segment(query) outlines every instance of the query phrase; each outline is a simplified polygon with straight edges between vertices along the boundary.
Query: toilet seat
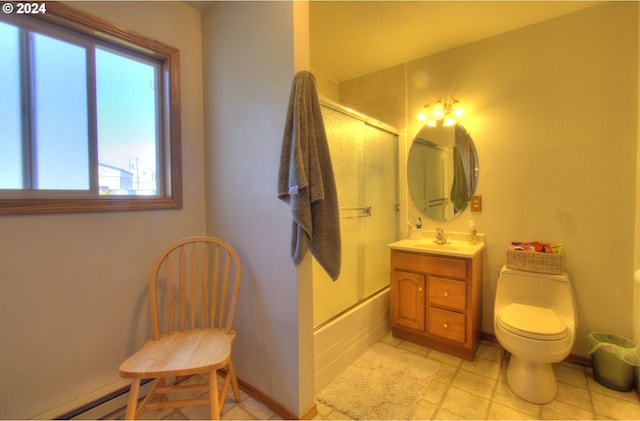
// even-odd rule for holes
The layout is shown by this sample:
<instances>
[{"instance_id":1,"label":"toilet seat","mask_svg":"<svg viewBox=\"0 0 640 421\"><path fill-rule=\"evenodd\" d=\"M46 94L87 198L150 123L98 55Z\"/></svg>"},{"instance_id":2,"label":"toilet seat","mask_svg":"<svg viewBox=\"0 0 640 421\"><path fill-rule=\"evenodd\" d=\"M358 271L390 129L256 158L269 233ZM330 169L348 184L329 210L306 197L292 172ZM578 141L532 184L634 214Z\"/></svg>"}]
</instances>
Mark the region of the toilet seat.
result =
<instances>
[{"instance_id":1,"label":"toilet seat","mask_svg":"<svg viewBox=\"0 0 640 421\"><path fill-rule=\"evenodd\" d=\"M552 309L516 303L512 303L505 307L498 313L497 322L504 329L514 334L534 339L551 341L565 338L568 334L567 325Z\"/></svg>"}]
</instances>

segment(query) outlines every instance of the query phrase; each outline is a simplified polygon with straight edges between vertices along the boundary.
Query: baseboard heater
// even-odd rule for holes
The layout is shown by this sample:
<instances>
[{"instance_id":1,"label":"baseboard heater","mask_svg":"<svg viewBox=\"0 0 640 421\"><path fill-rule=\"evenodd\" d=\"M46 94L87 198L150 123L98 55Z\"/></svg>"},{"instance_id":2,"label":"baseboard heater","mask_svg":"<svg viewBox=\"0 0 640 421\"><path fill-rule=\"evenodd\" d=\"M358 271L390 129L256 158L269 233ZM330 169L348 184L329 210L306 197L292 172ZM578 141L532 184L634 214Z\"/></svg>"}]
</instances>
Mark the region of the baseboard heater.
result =
<instances>
[{"instance_id":1,"label":"baseboard heater","mask_svg":"<svg viewBox=\"0 0 640 421\"><path fill-rule=\"evenodd\" d=\"M39 416L36 419L73 420L95 420L103 418L127 405L129 396L130 385L120 386L116 385L115 391L107 392L103 389L93 394L86 396L61 407L57 408ZM146 396L153 384L154 379L147 379L142 381L140 391L140 398Z\"/></svg>"},{"instance_id":2,"label":"baseboard heater","mask_svg":"<svg viewBox=\"0 0 640 421\"><path fill-rule=\"evenodd\" d=\"M41 415L34 419L47 420L95 420L103 418L127 405L129 396L130 386L121 382L70 403ZM278 402L238 377L239 388L250 396L270 409L282 419L312 419L317 413L315 402L300 418ZM153 385L154 379L147 379L142 381L139 398L145 397Z\"/></svg>"}]
</instances>

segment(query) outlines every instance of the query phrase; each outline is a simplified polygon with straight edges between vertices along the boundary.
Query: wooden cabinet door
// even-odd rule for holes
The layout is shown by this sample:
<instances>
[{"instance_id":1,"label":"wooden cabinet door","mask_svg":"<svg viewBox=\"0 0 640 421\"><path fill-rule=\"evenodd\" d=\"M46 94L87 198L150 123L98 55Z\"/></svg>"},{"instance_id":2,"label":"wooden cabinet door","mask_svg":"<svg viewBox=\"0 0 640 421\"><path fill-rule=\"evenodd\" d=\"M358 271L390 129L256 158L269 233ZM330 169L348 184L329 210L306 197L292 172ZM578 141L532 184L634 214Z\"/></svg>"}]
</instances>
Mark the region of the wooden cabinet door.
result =
<instances>
[{"instance_id":1,"label":"wooden cabinet door","mask_svg":"<svg viewBox=\"0 0 640 421\"><path fill-rule=\"evenodd\" d=\"M392 326L397 327L402 327L425 332L426 304L426 276L423 274L394 270L392 273L391 298L391 316Z\"/></svg>"}]
</instances>

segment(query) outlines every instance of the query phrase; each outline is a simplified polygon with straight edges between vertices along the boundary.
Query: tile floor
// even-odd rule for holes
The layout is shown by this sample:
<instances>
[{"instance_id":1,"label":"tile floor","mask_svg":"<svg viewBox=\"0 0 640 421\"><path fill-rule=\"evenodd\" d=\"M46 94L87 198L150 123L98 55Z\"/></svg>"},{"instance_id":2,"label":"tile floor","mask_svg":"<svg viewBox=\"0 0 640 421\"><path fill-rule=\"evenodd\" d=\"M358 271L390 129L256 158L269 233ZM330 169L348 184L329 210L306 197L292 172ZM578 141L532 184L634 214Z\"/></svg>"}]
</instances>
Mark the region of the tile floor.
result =
<instances>
[{"instance_id":1,"label":"tile floor","mask_svg":"<svg viewBox=\"0 0 640 421\"><path fill-rule=\"evenodd\" d=\"M482 420L571 419L595 419L640 420L640 404L634 392L616 392L598 384L593 378L592 369L569 363L558 363L554 367L559 387L558 395L554 401L545 405L532 404L515 396L504 382L509 355L496 343L482 341L474 361L467 361L394 338L390 334L381 340L393 346L418 354L441 363L441 368L429 388L413 419L451 420L456 419ZM278 415L242 392L242 402L236 403L232 398L228 399L223 409L222 419L229 420L236 419L259 420L281 419ZM145 414L147 419L180 419L191 420L208 418L207 407L193 407L178 410L150 411ZM316 420L336 420L349 418L319 403ZM122 419L124 409L111 414L107 419Z\"/></svg>"}]
</instances>

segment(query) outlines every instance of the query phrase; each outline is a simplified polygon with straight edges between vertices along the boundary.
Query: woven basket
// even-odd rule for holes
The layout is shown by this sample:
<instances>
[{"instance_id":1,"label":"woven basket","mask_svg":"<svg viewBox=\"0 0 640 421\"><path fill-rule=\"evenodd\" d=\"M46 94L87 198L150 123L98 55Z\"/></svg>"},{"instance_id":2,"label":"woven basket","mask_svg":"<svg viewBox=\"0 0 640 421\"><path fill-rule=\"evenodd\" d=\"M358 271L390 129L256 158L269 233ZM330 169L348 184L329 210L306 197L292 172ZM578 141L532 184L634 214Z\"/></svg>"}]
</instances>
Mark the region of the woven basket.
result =
<instances>
[{"instance_id":1,"label":"woven basket","mask_svg":"<svg viewBox=\"0 0 640 421\"><path fill-rule=\"evenodd\" d=\"M532 272L552 274L561 274L563 271L563 253L547 253L512 250L507 250L507 268L512 269Z\"/></svg>"}]
</instances>

